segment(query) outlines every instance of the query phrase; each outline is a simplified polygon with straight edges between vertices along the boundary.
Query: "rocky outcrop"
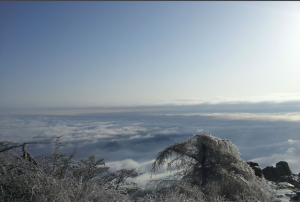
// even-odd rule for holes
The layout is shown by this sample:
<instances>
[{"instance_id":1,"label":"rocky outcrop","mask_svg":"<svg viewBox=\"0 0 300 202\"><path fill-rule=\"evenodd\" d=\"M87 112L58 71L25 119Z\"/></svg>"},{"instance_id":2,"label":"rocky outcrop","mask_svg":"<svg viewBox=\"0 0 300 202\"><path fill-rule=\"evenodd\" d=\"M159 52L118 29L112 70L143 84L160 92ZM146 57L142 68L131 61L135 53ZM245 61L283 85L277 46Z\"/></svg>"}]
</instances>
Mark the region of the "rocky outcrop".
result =
<instances>
[{"instance_id":1,"label":"rocky outcrop","mask_svg":"<svg viewBox=\"0 0 300 202\"><path fill-rule=\"evenodd\" d=\"M287 162L283 161L281 161L276 164L276 167L270 166L268 166L262 170L264 175L265 179L273 181L277 181L281 176L290 176L292 173L289 167Z\"/></svg>"},{"instance_id":2,"label":"rocky outcrop","mask_svg":"<svg viewBox=\"0 0 300 202\"><path fill-rule=\"evenodd\" d=\"M262 169L263 168L259 167L258 163L250 161L247 161L249 162L245 162L254 170L256 176L261 177L259 178L263 177L263 174Z\"/></svg>"},{"instance_id":3,"label":"rocky outcrop","mask_svg":"<svg viewBox=\"0 0 300 202\"><path fill-rule=\"evenodd\" d=\"M276 201L280 202L287 201L290 197L290 201L300 201L300 173L298 174L292 174L291 170L287 162L283 161L279 161L281 162L276 163L276 167L270 166L268 166L263 169L262 168L263 177L268 180L273 184L277 186L277 190L276 192L278 193ZM255 171L255 167L259 166L258 165L257 163L253 162L247 162L251 168ZM258 176L259 176L256 172L254 173ZM287 200L282 199L287 198Z\"/></svg>"},{"instance_id":4,"label":"rocky outcrop","mask_svg":"<svg viewBox=\"0 0 300 202\"><path fill-rule=\"evenodd\" d=\"M277 181L280 177L285 176L291 176L292 174L291 170L287 162L285 161L281 161L277 163L276 162L276 167L270 166L265 167L267 168L262 169L259 165L258 163L250 161L247 161L249 162L245 162L254 170L256 176L260 177L264 177L266 179L270 181Z\"/></svg>"},{"instance_id":5,"label":"rocky outcrop","mask_svg":"<svg viewBox=\"0 0 300 202\"><path fill-rule=\"evenodd\" d=\"M300 190L300 178L299 174L292 174L289 176L281 176L278 181L279 182L286 182L295 186L295 188L299 188Z\"/></svg>"},{"instance_id":6,"label":"rocky outcrop","mask_svg":"<svg viewBox=\"0 0 300 202\"><path fill-rule=\"evenodd\" d=\"M246 162L250 167L259 166L259 164L255 162L249 161Z\"/></svg>"},{"instance_id":7,"label":"rocky outcrop","mask_svg":"<svg viewBox=\"0 0 300 202\"><path fill-rule=\"evenodd\" d=\"M272 166L268 166L262 170L263 172L264 177L268 180L272 180L274 177L274 172L273 174L274 167Z\"/></svg>"},{"instance_id":8,"label":"rocky outcrop","mask_svg":"<svg viewBox=\"0 0 300 202\"><path fill-rule=\"evenodd\" d=\"M289 175L288 176L292 174L292 173L288 164L286 161L281 161L277 163L276 166L276 167L281 166L282 166L283 172L284 170L285 175Z\"/></svg>"},{"instance_id":9,"label":"rocky outcrop","mask_svg":"<svg viewBox=\"0 0 300 202\"><path fill-rule=\"evenodd\" d=\"M258 163L250 161L246 162L254 171L256 176L260 177L264 177L267 180L273 185L277 187L276 193L278 193L276 197L278 202L285 202L289 200L296 201L300 200L300 173L298 174L292 174L291 170L287 162L283 161L276 163L276 167L272 166L268 166L263 169L259 167Z\"/></svg>"},{"instance_id":10,"label":"rocky outcrop","mask_svg":"<svg viewBox=\"0 0 300 202\"><path fill-rule=\"evenodd\" d=\"M275 182L271 182L277 184L277 188L276 192L280 194L279 195L277 195L278 202L288 201L286 200L280 200L280 198L285 197L290 198L289 202L290 201L298 201L300 197L300 173L298 174L292 174L289 176L282 176ZM285 193L284 194L280 193L281 191L282 190L287 190L283 192Z\"/></svg>"},{"instance_id":11,"label":"rocky outcrop","mask_svg":"<svg viewBox=\"0 0 300 202\"><path fill-rule=\"evenodd\" d=\"M250 167L254 170L256 176L260 177L261 179L263 176L262 168L258 166L252 166L254 167Z\"/></svg>"}]
</instances>

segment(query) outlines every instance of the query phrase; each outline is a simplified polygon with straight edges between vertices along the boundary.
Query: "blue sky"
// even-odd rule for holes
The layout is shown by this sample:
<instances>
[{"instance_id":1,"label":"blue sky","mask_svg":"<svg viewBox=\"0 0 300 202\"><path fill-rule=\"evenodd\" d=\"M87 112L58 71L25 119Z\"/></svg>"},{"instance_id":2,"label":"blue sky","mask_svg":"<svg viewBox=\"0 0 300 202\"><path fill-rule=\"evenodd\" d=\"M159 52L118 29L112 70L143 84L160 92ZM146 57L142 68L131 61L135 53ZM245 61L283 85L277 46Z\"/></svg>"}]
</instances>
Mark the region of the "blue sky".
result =
<instances>
[{"instance_id":1,"label":"blue sky","mask_svg":"<svg viewBox=\"0 0 300 202\"><path fill-rule=\"evenodd\" d=\"M300 96L300 2L208 2L200 1L191 2L177 1L170 2L76 1L30 1L10 2L0 1L0 141L24 142L29 141L54 141L56 136L62 135L62 140L67 146L70 153L75 146L79 146L78 158L87 157L93 153L99 158L104 158L112 169L137 167L140 172L147 172L157 153L177 141L184 141L196 134L205 133L231 140L239 149L244 160L253 160L263 167L274 164L283 160L288 162L293 172L300 172L299 146ZM41 145L28 148L35 155L53 151L53 145L48 147Z\"/></svg>"},{"instance_id":2,"label":"blue sky","mask_svg":"<svg viewBox=\"0 0 300 202\"><path fill-rule=\"evenodd\" d=\"M93 107L180 104L197 104L205 102L223 102L300 101L300 62L299 58L300 46L300 2L93 2L0 2L0 109L20 109L82 107Z\"/></svg>"}]
</instances>

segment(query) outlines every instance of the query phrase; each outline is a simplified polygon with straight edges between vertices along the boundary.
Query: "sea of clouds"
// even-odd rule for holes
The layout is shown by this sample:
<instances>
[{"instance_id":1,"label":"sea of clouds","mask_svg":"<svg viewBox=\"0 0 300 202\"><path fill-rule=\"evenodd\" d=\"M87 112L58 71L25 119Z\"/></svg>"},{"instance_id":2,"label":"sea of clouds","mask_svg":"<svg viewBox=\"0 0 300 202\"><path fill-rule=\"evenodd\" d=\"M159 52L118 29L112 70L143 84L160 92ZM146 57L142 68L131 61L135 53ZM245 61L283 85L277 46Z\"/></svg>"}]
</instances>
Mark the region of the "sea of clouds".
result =
<instances>
[{"instance_id":1,"label":"sea of clouds","mask_svg":"<svg viewBox=\"0 0 300 202\"><path fill-rule=\"evenodd\" d=\"M75 147L79 148L76 156L76 160L95 154L97 159L103 158L112 171L123 168L137 168L137 172L146 173L137 180L143 185L149 178L149 173L151 166L158 152L162 150L167 146L176 142L185 141L197 134L204 133L230 140L238 147L242 158L246 161L252 160L258 163L263 168L269 165L274 165L279 161L283 160L288 162L293 173L300 173L300 102L290 103L258 103L254 104L244 103L227 105L219 104L214 105L172 106L166 110L162 108L153 110L149 106L147 110L107 113L85 113L73 115L0 115L0 141L26 142L37 141L43 142L54 141L57 136L62 136L60 141L68 146L60 151L71 153ZM29 145L28 150L33 156L54 151L54 144L49 145ZM155 178L167 176L166 172L162 172Z\"/></svg>"}]
</instances>

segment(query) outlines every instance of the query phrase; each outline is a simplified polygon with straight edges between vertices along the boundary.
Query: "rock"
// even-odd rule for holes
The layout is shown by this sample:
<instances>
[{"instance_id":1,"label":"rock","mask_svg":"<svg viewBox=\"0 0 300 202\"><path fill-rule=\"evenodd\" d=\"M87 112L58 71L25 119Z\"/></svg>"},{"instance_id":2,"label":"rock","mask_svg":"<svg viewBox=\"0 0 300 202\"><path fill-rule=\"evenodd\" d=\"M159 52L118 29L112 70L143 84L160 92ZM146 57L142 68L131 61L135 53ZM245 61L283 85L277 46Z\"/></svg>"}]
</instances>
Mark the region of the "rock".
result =
<instances>
[{"instance_id":1,"label":"rock","mask_svg":"<svg viewBox=\"0 0 300 202\"><path fill-rule=\"evenodd\" d=\"M276 164L276 167L271 166L267 166L267 167L263 169L263 174L264 176L267 180L276 181L282 176L291 176L292 174L292 173L287 162L283 161L281 161Z\"/></svg>"},{"instance_id":2,"label":"rock","mask_svg":"<svg viewBox=\"0 0 300 202\"><path fill-rule=\"evenodd\" d=\"M250 161L247 161L249 162L245 162L254 170L256 176L261 177L263 177L263 174L262 169L263 168L259 167L258 163Z\"/></svg>"},{"instance_id":3,"label":"rock","mask_svg":"<svg viewBox=\"0 0 300 202\"><path fill-rule=\"evenodd\" d=\"M261 167L257 166L252 166L254 167L250 167L254 170L256 176L261 177L263 177L263 172Z\"/></svg>"},{"instance_id":4,"label":"rock","mask_svg":"<svg viewBox=\"0 0 300 202\"><path fill-rule=\"evenodd\" d=\"M249 161L247 162L246 162L250 167L257 166L259 166L258 163L250 161Z\"/></svg>"},{"instance_id":5,"label":"rock","mask_svg":"<svg viewBox=\"0 0 300 202\"><path fill-rule=\"evenodd\" d=\"M294 195L296 196L292 197L293 200L299 200L299 195Z\"/></svg>"},{"instance_id":6,"label":"rock","mask_svg":"<svg viewBox=\"0 0 300 202\"><path fill-rule=\"evenodd\" d=\"M277 179L278 179L282 176L285 176L286 175L281 165L279 165L275 167L273 171L273 173L276 178Z\"/></svg>"},{"instance_id":7,"label":"rock","mask_svg":"<svg viewBox=\"0 0 300 202\"><path fill-rule=\"evenodd\" d=\"M285 173L285 175L291 175L292 173L288 164L286 161L281 161L277 163L276 166L277 166L281 165L283 170Z\"/></svg>"},{"instance_id":8,"label":"rock","mask_svg":"<svg viewBox=\"0 0 300 202\"><path fill-rule=\"evenodd\" d=\"M287 182L293 185L297 188L300 188L300 179L298 175L297 174L293 174L290 176L281 176L278 181L281 182Z\"/></svg>"},{"instance_id":9,"label":"rock","mask_svg":"<svg viewBox=\"0 0 300 202\"><path fill-rule=\"evenodd\" d=\"M265 178L266 179L271 181L274 180L274 172L273 174L274 167L272 166L268 166L262 170L263 172L263 174Z\"/></svg>"},{"instance_id":10,"label":"rock","mask_svg":"<svg viewBox=\"0 0 300 202\"><path fill-rule=\"evenodd\" d=\"M280 176L281 177L282 176L286 176L286 173L281 165L279 165L275 167L281 167Z\"/></svg>"},{"instance_id":11,"label":"rock","mask_svg":"<svg viewBox=\"0 0 300 202\"><path fill-rule=\"evenodd\" d=\"M291 184L286 182L280 182L278 183L279 189L291 189L295 188L294 185Z\"/></svg>"},{"instance_id":12,"label":"rock","mask_svg":"<svg viewBox=\"0 0 300 202\"><path fill-rule=\"evenodd\" d=\"M268 181L269 183L273 183L277 184L276 195L277 193L277 200L275 200L279 202L296 201L300 201L300 175L298 174L290 174L292 175L280 176L280 178L278 180L274 181ZM274 170L273 171L277 170L279 173L281 168L282 170L282 166L277 164L276 168L273 167ZM268 169L271 170L272 165L271 167L270 165Z\"/></svg>"}]
</instances>

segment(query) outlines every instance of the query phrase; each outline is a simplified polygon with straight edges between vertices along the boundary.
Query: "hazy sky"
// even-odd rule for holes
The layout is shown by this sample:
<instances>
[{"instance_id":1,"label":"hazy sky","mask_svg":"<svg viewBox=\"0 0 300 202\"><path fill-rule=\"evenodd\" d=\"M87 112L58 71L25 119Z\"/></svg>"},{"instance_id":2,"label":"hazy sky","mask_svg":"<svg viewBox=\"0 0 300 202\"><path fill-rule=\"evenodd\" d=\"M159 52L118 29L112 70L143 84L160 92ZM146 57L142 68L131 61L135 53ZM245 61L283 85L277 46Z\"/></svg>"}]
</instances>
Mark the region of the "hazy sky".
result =
<instances>
[{"instance_id":1,"label":"hazy sky","mask_svg":"<svg viewBox=\"0 0 300 202\"><path fill-rule=\"evenodd\" d=\"M85 2L81 1L65 2L0 2L0 109L20 108L82 107L148 105L172 103L185 104L207 101L229 101L233 100L252 101L300 100L300 2L124 2Z\"/></svg>"}]
</instances>

